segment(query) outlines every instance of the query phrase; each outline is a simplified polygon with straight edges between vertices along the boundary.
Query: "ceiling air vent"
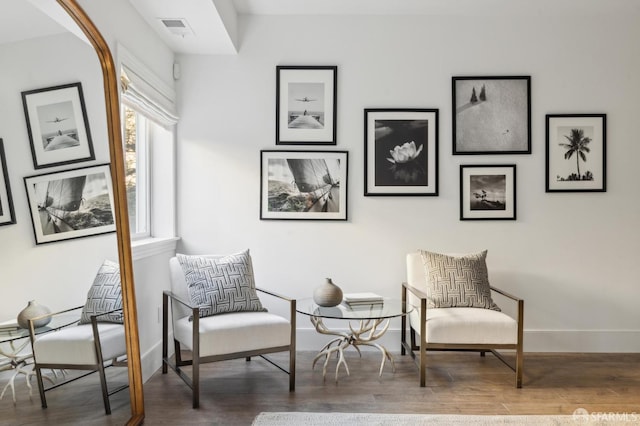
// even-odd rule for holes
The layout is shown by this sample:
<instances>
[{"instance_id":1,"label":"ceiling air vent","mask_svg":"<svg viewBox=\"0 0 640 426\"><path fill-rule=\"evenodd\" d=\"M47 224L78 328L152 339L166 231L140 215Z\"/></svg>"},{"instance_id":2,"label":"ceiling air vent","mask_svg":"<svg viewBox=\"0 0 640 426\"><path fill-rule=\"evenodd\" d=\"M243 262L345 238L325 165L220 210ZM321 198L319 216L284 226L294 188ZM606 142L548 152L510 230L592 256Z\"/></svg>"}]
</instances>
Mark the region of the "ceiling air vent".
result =
<instances>
[{"instance_id":1,"label":"ceiling air vent","mask_svg":"<svg viewBox=\"0 0 640 426\"><path fill-rule=\"evenodd\" d=\"M165 28L172 34L180 36L193 35L193 32L185 19L181 18L159 18L160 21Z\"/></svg>"}]
</instances>

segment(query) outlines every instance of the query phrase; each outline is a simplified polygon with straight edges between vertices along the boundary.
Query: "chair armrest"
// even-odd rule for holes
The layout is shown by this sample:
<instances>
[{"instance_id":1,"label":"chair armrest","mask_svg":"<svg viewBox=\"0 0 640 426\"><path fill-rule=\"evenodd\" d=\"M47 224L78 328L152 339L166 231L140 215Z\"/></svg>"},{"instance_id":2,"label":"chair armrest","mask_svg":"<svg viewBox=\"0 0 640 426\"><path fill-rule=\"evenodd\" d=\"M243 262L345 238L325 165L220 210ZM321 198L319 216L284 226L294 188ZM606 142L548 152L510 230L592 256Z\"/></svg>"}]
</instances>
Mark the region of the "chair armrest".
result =
<instances>
[{"instance_id":1,"label":"chair armrest","mask_svg":"<svg viewBox=\"0 0 640 426\"><path fill-rule=\"evenodd\" d=\"M426 293L417 288L412 286L405 282L403 282L402 285L404 288L408 290L416 296L421 299L427 299L427 297Z\"/></svg>"},{"instance_id":2,"label":"chair armrest","mask_svg":"<svg viewBox=\"0 0 640 426\"><path fill-rule=\"evenodd\" d=\"M495 292L504 296L517 302L523 300L513 295L495 287L491 286L490 287L491 291L495 291Z\"/></svg>"},{"instance_id":3,"label":"chair armrest","mask_svg":"<svg viewBox=\"0 0 640 426\"><path fill-rule=\"evenodd\" d=\"M290 298L274 292L260 288L256 287L256 290L261 292L272 296L289 302L293 301L295 299Z\"/></svg>"},{"instance_id":4,"label":"chair armrest","mask_svg":"<svg viewBox=\"0 0 640 426\"><path fill-rule=\"evenodd\" d=\"M175 301L178 302L186 307L191 309L195 309L199 307L191 305L191 303L180 297L174 294L170 291L169 290L165 290L164 292L163 290L163 294Z\"/></svg>"},{"instance_id":5,"label":"chair armrest","mask_svg":"<svg viewBox=\"0 0 640 426\"><path fill-rule=\"evenodd\" d=\"M29 326L28 328L30 340L32 345L34 344L36 335L35 331L34 322L40 319L51 317L58 315L81 309L85 306L83 305L51 313L46 314L31 318L28 321ZM69 326L78 322L79 320L79 316L77 320L76 320L47 331L47 332L60 329Z\"/></svg>"}]
</instances>

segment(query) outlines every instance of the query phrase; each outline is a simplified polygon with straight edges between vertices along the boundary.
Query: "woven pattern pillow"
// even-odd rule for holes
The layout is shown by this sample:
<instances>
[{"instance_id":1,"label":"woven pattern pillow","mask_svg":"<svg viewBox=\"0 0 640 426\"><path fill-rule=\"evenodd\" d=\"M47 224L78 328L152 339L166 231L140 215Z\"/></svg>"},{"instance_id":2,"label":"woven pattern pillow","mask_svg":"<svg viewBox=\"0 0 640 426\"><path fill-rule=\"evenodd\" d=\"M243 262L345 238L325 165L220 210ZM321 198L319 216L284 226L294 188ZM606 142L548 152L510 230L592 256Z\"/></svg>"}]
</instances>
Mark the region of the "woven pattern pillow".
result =
<instances>
[{"instance_id":1,"label":"woven pattern pillow","mask_svg":"<svg viewBox=\"0 0 640 426\"><path fill-rule=\"evenodd\" d=\"M191 303L196 306L200 307L200 317L202 317L231 312L256 311L265 311L257 295L254 278L251 258L248 250L240 253L219 257L192 256L177 254L178 260L184 272L187 285L187 289Z\"/></svg>"},{"instance_id":2,"label":"woven pattern pillow","mask_svg":"<svg viewBox=\"0 0 640 426\"><path fill-rule=\"evenodd\" d=\"M122 296L119 265L106 259L100 268L88 293L86 303L81 313L80 324L86 324L91 323L90 315L97 315L112 311L116 309L122 309ZM101 322L123 323L123 317L122 310L100 316L96 319Z\"/></svg>"},{"instance_id":3,"label":"woven pattern pillow","mask_svg":"<svg viewBox=\"0 0 640 426\"><path fill-rule=\"evenodd\" d=\"M490 291L490 286L486 264L486 250L479 253L457 256L447 255L425 251L421 252L427 278L427 301L428 307L435 308L460 307L473 307L490 309L500 311L499 307L493 302Z\"/></svg>"}]
</instances>

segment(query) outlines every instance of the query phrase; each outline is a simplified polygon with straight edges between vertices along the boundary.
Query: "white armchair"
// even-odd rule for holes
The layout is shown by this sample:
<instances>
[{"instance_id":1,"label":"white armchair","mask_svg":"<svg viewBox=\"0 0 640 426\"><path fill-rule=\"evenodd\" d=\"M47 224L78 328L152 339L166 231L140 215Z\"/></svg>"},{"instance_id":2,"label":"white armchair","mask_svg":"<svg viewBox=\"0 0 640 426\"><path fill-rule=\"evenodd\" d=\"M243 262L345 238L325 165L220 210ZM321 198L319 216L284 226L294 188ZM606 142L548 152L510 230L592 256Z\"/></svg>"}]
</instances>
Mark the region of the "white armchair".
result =
<instances>
[{"instance_id":1,"label":"white armchair","mask_svg":"<svg viewBox=\"0 0 640 426\"><path fill-rule=\"evenodd\" d=\"M47 408L45 392L78 379L74 378L45 388L43 382L42 369L81 370L90 371L79 378L95 372L99 374L105 411L107 415L111 414L109 396L128 387L128 383L109 391L106 379L105 368L109 366L126 367L126 349L122 307L122 296L119 265L106 259L99 269L89 290L85 305L44 316L55 316L81 309L78 323L47 332L35 332L34 322L41 318L32 318L29 323L35 370L38 384L42 407Z\"/></svg>"},{"instance_id":2,"label":"white armchair","mask_svg":"<svg viewBox=\"0 0 640 426\"><path fill-rule=\"evenodd\" d=\"M111 414L109 396L127 388L129 384L118 386L109 390L106 378L105 368L111 366L126 367L127 363L123 361L126 357L125 334L123 324L99 322L101 316L111 314L117 311L111 311L96 315L91 315L90 324L75 324L46 333L36 334L32 324L37 318L30 320L30 335L32 344L34 364L41 401L42 408L47 408L45 393L58 387L95 372L99 374L105 412L107 415ZM53 385L47 388L44 387L42 369L63 370L89 370L86 374ZM59 315L83 308L82 306L48 315Z\"/></svg>"},{"instance_id":3,"label":"white armchair","mask_svg":"<svg viewBox=\"0 0 640 426\"><path fill-rule=\"evenodd\" d=\"M420 252L407 254L407 282L402 283L402 300L418 308L408 314L411 342L406 339L407 317L402 317L401 340L401 355L408 353L415 359L416 355L414 351L418 352L420 386L424 387L426 383L426 350L471 351L479 351L482 357L487 352L491 352L516 373L516 388L522 387L523 353L523 317L524 301L494 287L490 287L491 291L498 293L514 302L518 306L515 319L504 313L496 310L473 307L448 307L428 308L427 272ZM514 350L516 356L515 365L511 365L497 350L500 349ZM420 340L416 344L416 334Z\"/></svg>"},{"instance_id":4,"label":"white armchair","mask_svg":"<svg viewBox=\"0 0 640 426\"><path fill-rule=\"evenodd\" d=\"M295 363L296 301L269 291L254 287L257 291L283 301L289 305L289 319L265 311L251 312L232 312L200 317L200 307L190 301L185 273L176 256L169 261L171 284L172 290L163 292L163 359L162 372L166 375L168 366L175 371L192 390L193 408L199 408L200 382L200 364L246 357L247 362L253 356L260 356L289 375L289 391L295 391ZM288 370L267 359L264 354L289 351L289 365ZM169 307L171 307L172 330L175 352L175 362L169 356ZM192 378L188 377L180 367L192 365ZM186 350L191 352L190 359L184 360L181 353ZM201 256L210 259L219 259L224 256Z\"/></svg>"}]
</instances>

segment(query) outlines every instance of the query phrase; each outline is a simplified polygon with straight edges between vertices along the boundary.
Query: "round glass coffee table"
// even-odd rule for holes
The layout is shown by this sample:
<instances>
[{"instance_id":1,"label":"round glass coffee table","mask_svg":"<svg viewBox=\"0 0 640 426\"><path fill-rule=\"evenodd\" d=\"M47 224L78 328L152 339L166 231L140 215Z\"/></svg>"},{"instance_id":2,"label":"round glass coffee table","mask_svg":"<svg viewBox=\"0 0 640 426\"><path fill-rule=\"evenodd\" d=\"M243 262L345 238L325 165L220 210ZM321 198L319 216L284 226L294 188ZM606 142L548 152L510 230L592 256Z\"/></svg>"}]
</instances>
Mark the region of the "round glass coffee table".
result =
<instances>
[{"instance_id":1,"label":"round glass coffee table","mask_svg":"<svg viewBox=\"0 0 640 426\"><path fill-rule=\"evenodd\" d=\"M318 333L324 334L336 337L329 341L319 352L314 359L312 369L320 358L325 357L323 368L323 378L326 378L326 371L329 359L334 353L338 358L335 375L336 383L338 379L339 366L343 365L348 375L350 374L344 355L344 350L351 346L361 355L359 346L369 346L377 348L383 354L379 372L380 377L387 359L391 364L395 373L395 364L392 356L385 347L375 341L383 336L389 327L390 319L406 315L414 309L411 305L403 303L401 300L384 298L382 303L375 303L353 307L342 304L335 307L320 307L311 298L297 299L297 312L309 316L312 323ZM339 319L351 321L358 321L359 325L355 328L349 322L349 331L332 331L323 323L323 319Z\"/></svg>"}]
</instances>

